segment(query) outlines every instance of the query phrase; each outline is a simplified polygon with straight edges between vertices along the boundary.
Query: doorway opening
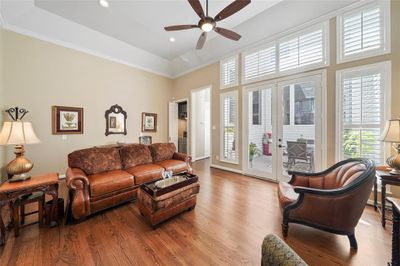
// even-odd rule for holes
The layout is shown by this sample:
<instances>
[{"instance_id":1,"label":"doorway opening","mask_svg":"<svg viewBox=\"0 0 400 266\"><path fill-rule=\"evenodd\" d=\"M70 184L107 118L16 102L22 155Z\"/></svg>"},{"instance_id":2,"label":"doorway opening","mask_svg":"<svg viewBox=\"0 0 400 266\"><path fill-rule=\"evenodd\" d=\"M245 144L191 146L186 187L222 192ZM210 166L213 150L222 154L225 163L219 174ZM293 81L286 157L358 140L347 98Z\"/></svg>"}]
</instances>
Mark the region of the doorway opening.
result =
<instances>
[{"instance_id":1,"label":"doorway opening","mask_svg":"<svg viewBox=\"0 0 400 266\"><path fill-rule=\"evenodd\" d=\"M169 103L169 142L174 143L177 148L178 152L188 154L188 101L185 99L182 100L175 101Z\"/></svg>"},{"instance_id":2,"label":"doorway opening","mask_svg":"<svg viewBox=\"0 0 400 266\"><path fill-rule=\"evenodd\" d=\"M211 87L205 87L191 91L191 132L191 146L190 150L193 161L209 158L211 153Z\"/></svg>"}]
</instances>

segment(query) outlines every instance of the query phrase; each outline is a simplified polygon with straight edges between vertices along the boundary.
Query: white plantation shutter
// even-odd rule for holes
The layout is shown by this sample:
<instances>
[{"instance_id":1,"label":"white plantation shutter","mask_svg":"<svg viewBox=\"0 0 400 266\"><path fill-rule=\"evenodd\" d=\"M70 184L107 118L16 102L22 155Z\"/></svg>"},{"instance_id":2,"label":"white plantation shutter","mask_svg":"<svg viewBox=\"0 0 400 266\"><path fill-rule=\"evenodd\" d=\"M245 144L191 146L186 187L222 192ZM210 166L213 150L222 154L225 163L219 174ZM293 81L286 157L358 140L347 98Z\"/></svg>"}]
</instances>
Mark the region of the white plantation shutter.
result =
<instances>
[{"instance_id":1,"label":"white plantation shutter","mask_svg":"<svg viewBox=\"0 0 400 266\"><path fill-rule=\"evenodd\" d=\"M220 66L221 88L226 88L238 85L238 63L237 56L236 56L220 61Z\"/></svg>"},{"instance_id":2,"label":"white plantation shutter","mask_svg":"<svg viewBox=\"0 0 400 266\"><path fill-rule=\"evenodd\" d=\"M325 63L325 51L324 34L326 34L322 25L318 28L295 36L291 36L290 38L281 39L279 43L279 71L284 71L297 68L320 63Z\"/></svg>"},{"instance_id":3,"label":"white plantation shutter","mask_svg":"<svg viewBox=\"0 0 400 266\"><path fill-rule=\"evenodd\" d=\"M383 149L383 145L380 138L385 121L385 91L387 91L385 81L388 74L384 65L385 63L374 65L355 70L346 70L342 71L340 81L340 97L337 99L341 106L340 121L340 142L339 146L340 152L340 159L352 158L359 157L371 159L376 163L382 163L384 158Z\"/></svg>"},{"instance_id":4,"label":"white plantation shutter","mask_svg":"<svg viewBox=\"0 0 400 266\"><path fill-rule=\"evenodd\" d=\"M237 144L238 135L237 137L238 129L237 121L238 115L238 91L233 91L231 92L223 93L220 95L221 117L221 149L220 160L222 161L236 163L238 162L238 156L237 152L238 142Z\"/></svg>"},{"instance_id":5,"label":"white plantation shutter","mask_svg":"<svg viewBox=\"0 0 400 266\"><path fill-rule=\"evenodd\" d=\"M275 42L265 47L256 49L255 51L244 53L243 58L243 62L244 80L246 81L270 75L276 73L276 53Z\"/></svg>"},{"instance_id":6,"label":"white plantation shutter","mask_svg":"<svg viewBox=\"0 0 400 266\"><path fill-rule=\"evenodd\" d=\"M381 54L388 50L389 38L388 23L386 22L389 18L388 3L384 3L389 1L379 1L374 4L362 7L358 10L352 11L342 16L338 17L339 39L338 49L339 47L339 61L346 61L346 58L351 59L358 59Z\"/></svg>"}]
</instances>

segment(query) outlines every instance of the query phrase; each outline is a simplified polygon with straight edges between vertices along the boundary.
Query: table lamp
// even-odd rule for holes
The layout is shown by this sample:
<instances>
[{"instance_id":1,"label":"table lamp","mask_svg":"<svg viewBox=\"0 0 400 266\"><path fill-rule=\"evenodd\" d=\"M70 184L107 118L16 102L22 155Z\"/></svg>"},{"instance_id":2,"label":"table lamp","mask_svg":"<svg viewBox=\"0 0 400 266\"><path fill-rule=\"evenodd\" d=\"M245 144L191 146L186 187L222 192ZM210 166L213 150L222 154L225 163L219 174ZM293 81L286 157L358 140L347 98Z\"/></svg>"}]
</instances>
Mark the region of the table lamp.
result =
<instances>
[{"instance_id":1,"label":"table lamp","mask_svg":"<svg viewBox=\"0 0 400 266\"><path fill-rule=\"evenodd\" d=\"M392 143L392 146L394 150L398 153L394 155L389 157L386 161L387 163L392 169L389 173L396 175L400 175L400 118L397 119L394 119L387 121L385 128L382 135L381 136L381 140L385 142L389 142Z\"/></svg>"},{"instance_id":2,"label":"table lamp","mask_svg":"<svg viewBox=\"0 0 400 266\"><path fill-rule=\"evenodd\" d=\"M26 180L31 177L25 173L29 172L33 167L33 163L28 159L24 157L24 144L32 144L40 142L33 129L31 122L26 122L20 121L23 117L28 111L24 109L20 109L17 107L11 108L5 111L12 117L13 121L8 121L4 122L2 129L0 133L0 145L14 145L14 153L17 157L6 165L5 169L11 182L16 181L21 181Z\"/></svg>"}]
</instances>

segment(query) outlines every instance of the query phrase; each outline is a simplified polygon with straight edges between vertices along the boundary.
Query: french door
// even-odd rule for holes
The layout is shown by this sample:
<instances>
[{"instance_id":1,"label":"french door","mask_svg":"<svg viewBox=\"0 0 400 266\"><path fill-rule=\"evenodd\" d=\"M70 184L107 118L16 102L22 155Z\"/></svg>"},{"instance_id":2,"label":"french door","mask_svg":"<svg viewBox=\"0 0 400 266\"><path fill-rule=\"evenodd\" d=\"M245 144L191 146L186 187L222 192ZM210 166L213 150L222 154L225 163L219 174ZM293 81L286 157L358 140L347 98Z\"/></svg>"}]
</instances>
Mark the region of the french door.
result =
<instances>
[{"instance_id":1,"label":"french door","mask_svg":"<svg viewBox=\"0 0 400 266\"><path fill-rule=\"evenodd\" d=\"M285 181L289 179L288 171L298 171L313 172L321 169L323 140L322 139L322 73L310 76L281 80L274 83L262 84L244 88L243 97L243 132L244 170L245 174L278 181Z\"/></svg>"}]
</instances>

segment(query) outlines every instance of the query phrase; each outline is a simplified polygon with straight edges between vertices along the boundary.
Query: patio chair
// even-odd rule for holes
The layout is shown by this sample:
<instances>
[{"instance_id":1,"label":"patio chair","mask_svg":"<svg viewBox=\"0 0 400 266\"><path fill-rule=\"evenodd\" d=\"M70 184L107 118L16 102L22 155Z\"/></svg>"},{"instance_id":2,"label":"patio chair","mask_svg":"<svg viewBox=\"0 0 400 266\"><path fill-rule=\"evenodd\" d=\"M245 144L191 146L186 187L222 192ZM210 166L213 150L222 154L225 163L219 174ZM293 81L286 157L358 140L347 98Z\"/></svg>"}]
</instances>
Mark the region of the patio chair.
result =
<instances>
[{"instance_id":1,"label":"patio chair","mask_svg":"<svg viewBox=\"0 0 400 266\"><path fill-rule=\"evenodd\" d=\"M289 171L293 169L298 163L310 165L308 171L312 172L314 169L314 164L312 156L307 150L307 142L301 141L287 141L287 152L288 160L287 167Z\"/></svg>"}]
</instances>

